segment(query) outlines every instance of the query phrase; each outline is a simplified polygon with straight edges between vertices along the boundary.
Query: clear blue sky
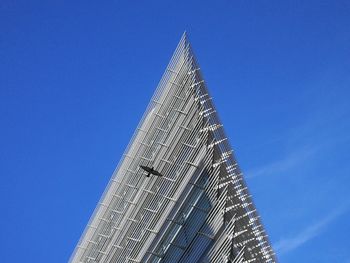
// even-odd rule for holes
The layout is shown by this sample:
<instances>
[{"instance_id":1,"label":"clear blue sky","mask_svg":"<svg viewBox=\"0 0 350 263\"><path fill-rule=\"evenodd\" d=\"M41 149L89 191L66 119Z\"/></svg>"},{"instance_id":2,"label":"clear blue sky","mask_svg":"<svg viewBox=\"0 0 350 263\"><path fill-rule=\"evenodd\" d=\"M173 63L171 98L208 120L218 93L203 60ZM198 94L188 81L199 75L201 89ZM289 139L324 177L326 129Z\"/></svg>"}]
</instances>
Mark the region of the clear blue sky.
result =
<instances>
[{"instance_id":1,"label":"clear blue sky","mask_svg":"<svg viewBox=\"0 0 350 263\"><path fill-rule=\"evenodd\" d=\"M265 226L281 262L292 263L330 262L343 263L349 262L350 204L349 196L350 176L350 2L343 0L297 0L173 1L25 1L1 0L0 5L0 191L0 246L1 262L63 262L67 261L128 142L158 82L183 31L187 30L212 95Z\"/></svg>"}]
</instances>

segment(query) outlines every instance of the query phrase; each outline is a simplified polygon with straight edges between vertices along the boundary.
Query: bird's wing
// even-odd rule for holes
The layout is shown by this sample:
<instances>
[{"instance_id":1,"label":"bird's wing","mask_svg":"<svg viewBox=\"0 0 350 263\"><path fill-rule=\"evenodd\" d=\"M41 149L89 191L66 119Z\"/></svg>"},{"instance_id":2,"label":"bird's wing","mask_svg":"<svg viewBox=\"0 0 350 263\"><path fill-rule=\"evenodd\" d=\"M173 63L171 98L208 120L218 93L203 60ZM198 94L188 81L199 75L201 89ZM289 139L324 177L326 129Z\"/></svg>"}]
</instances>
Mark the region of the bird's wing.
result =
<instances>
[{"instance_id":1,"label":"bird's wing","mask_svg":"<svg viewBox=\"0 0 350 263\"><path fill-rule=\"evenodd\" d=\"M152 169L146 166L140 165L141 168L146 171L148 172L152 171L150 170Z\"/></svg>"}]
</instances>

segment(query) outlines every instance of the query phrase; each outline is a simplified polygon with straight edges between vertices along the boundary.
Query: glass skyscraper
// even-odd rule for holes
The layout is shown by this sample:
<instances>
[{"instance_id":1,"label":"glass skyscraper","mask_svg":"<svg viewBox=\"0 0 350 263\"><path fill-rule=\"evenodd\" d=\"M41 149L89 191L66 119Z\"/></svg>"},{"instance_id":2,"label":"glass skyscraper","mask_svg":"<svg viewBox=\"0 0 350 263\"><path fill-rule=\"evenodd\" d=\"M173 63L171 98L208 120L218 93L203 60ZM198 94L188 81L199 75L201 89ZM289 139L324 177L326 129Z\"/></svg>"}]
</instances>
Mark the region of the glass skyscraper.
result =
<instances>
[{"instance_id":1,"label":"glass skyscraper","mask_svg":"<svg viewBox=\"0 0 350 263\"><path fill-rule=\"evenodd\" d=\"M186 262L235 262L277 262L246 185L207 88L200 69L185 33L181 39L149 104L82 236L71 257L70 262Z\"/></svg>"}]
</instances>

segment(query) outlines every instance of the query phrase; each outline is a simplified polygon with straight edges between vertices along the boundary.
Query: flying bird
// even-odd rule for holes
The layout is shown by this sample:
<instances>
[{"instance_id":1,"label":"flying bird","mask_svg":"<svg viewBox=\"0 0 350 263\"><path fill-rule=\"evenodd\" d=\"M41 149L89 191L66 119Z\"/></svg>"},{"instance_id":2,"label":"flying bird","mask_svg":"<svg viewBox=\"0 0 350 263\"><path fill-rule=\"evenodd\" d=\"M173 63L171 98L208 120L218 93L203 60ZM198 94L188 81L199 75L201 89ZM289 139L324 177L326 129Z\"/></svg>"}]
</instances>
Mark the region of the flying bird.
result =
<instances>
[{"instance_id":1,"label":"flying bird","mask_svg":"<svg viewBox=\"0 0 350 263\"><path fill-rule=\"evenodd\" d=\"M154 167L149 167L141 165L139 166L149 174L145 175L148 177L152 174L158 176L163 176L162 174L155 170L154 171Z\"/></svg>"}]
</instances>

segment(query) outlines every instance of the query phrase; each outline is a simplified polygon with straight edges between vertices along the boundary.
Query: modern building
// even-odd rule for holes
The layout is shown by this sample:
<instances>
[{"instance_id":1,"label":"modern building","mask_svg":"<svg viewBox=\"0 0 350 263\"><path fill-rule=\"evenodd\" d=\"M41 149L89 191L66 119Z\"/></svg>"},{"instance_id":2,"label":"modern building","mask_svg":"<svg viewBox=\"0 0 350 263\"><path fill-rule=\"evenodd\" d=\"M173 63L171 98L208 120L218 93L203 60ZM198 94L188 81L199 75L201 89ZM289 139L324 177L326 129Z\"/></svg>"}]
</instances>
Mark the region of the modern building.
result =
<instances>
[{"instance_id":1,"label":"modern building","mask_svg":"<svg viewBox=\"0 0 350 263\"><path fill-rule=\"evenodd\" d=\"M184 33L151 100L100 201L71 257L70 262L169 262L205 262L210 263L223 262L277 262L256 210L217 113L186 35Z\"/></svg>"}]
</instances>

